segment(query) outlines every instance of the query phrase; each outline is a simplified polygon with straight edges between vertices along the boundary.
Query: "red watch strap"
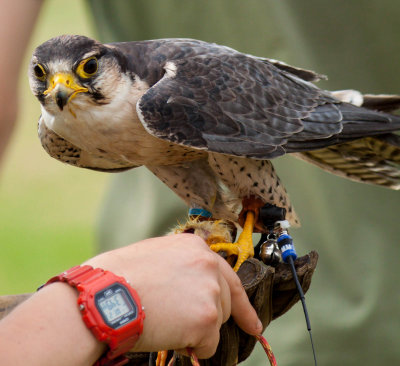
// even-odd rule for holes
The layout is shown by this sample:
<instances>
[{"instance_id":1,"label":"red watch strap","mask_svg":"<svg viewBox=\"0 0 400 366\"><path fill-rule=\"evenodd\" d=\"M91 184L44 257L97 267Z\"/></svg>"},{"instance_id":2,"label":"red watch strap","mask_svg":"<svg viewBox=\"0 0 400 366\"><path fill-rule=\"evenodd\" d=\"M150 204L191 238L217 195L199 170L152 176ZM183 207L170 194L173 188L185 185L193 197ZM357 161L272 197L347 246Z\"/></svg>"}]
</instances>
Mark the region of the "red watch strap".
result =
<instances>
[{"instance_id":1,"label":"red watch strap","mask_svg":"<svg viewBox=\"0 0 400 366\"><path fill-rule=\"evenodd\" d=\"M94 280L100 277L104 274L104 270L98 268L94 269L93 267L87 265L81 266L78 265L73 267L66 271L60 274L49 279L45 285L55 282L62 281L60 282L65 282L69 284L74 287L76 287L80 284L85 282L89 279Z\"/></svg>"}]
</instances>

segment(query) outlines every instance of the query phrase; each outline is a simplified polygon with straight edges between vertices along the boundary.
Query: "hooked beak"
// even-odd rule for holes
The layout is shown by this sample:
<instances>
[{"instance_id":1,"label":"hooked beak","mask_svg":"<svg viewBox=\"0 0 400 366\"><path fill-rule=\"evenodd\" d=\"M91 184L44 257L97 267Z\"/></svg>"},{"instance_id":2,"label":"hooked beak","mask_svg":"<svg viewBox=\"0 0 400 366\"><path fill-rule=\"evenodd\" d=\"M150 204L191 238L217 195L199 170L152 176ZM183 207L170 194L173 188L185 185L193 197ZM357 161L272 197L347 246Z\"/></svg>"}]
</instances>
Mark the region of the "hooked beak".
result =
<instances>
[{"instance_id":1,"label":"hooked beak","mask_svg":"<svg viewBox=\"0 0 400 366\"><path fill-rule=\"evenodd\" d=\"M80 92L87 92L88 89L77 84L73 75L68 73L58 73L51 77L49 83L49 87L44 93L44 95L50 94L54 100L61 111L63 110L64 106Z\"/></svg>"}]
</instances>

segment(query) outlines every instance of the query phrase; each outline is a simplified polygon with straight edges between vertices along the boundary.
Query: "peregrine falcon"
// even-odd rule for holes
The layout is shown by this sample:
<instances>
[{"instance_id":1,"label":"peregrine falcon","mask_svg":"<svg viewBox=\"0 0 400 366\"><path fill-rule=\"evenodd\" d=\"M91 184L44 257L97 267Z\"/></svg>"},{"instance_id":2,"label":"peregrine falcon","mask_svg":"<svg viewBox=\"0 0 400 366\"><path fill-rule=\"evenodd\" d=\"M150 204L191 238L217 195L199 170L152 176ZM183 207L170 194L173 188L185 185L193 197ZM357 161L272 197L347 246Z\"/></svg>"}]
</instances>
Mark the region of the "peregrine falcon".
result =
<instances>
[{"instance_id":1,"label":"peregrine falcon","mask_svg":"<svg viewBox=\"0 0 400 366\"><path fill-rule=\"evenodd\" d=\"M356 92L331 92L319 89L313 83L323 76L278 61L245 54L224 46L191 39L168 39L104 44L83 36L64 35L49 40L35 49L29 68L30 87L42 106L38 132L43 148L53 157L63 162L80 167L109 172L117 172L144 165L185 201L191 207L206 209L216 217L243 224L247 212L254 213L248 231L264 231L257 217L257 207L269 203L287 209L287 218L293 226L300 224L286 191L274 170L271 159L290 153L335 174L354 180L399 189L400 137L392 132L400 129L400 117L389 113L400 105L400 96L363 96Z\"/></svg>"}]
</instances>

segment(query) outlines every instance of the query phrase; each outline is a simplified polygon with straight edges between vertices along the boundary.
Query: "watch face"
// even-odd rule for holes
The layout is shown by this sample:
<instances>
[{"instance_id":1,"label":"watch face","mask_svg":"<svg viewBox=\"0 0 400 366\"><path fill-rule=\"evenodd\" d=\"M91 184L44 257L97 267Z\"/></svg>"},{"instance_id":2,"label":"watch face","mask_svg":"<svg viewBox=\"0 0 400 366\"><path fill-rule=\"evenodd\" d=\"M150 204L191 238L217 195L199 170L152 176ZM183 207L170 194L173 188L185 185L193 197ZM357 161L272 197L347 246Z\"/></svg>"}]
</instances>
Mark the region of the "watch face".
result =
<instances>
[{"instance_id":1,"label":"watch face","mask_svg":"<svg viewBox=\"0 0 400 366\"><path fill-rule=\"evenodd\" d=\"M121 283L114 283L114 284L96 293L95 298L95 304L106 324L112 328L117 329L136 319L137 315L137 308L136 304L128 290Z\"/></svg>"}]
</instances>

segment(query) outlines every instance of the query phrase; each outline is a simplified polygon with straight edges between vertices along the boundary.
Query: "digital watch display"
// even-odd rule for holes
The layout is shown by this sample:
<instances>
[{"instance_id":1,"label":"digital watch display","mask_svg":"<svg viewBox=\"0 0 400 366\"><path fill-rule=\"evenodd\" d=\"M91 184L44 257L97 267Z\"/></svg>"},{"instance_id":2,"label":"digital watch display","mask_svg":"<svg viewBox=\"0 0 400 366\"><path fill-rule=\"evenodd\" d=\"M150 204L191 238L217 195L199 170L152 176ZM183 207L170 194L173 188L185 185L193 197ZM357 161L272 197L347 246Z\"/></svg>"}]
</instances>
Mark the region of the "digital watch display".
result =
<instances>
[{"instance_id":1,"label":"digital watch display","mask_svg":"<svg viewBox=\"0 0 400 366\"><path fill-rule=\"evenodd\" d=\"M125 287L119 283L115 283L109 287L96 293L95 298L95 304L106 324L112 328L117 329L126 324L136 319L137 315L137 307L131 296Z\"/></svg>"}]
</instances>

